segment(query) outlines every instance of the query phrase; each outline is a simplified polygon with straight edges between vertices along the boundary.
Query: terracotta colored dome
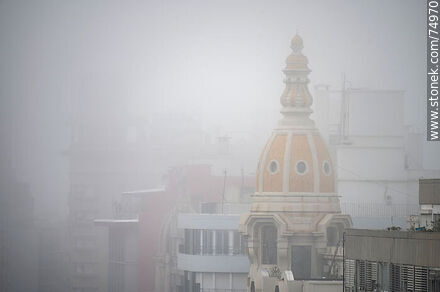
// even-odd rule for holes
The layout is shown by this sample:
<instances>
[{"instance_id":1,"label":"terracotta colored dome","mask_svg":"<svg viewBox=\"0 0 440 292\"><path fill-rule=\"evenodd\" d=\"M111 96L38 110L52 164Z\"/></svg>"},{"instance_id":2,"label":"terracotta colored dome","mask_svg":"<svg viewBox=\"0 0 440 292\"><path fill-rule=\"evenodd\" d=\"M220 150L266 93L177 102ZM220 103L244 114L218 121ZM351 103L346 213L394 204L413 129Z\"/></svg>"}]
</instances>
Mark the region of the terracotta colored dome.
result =
<instances>
[{"instance_id":1,"label":"terracotta colored dome","mask_svg":"<svg viewBox=\"0 0 440 292\"><path fill-rule=\"evenodd\" d=\"M334 174L330 156L324 143L321 137L318 133L309 133L301 134L294 131L286 131L284 132L275 132L268 141L262 153L258 166L256 192L283 193L335 193Z\"/></svg>"}]
</instances>

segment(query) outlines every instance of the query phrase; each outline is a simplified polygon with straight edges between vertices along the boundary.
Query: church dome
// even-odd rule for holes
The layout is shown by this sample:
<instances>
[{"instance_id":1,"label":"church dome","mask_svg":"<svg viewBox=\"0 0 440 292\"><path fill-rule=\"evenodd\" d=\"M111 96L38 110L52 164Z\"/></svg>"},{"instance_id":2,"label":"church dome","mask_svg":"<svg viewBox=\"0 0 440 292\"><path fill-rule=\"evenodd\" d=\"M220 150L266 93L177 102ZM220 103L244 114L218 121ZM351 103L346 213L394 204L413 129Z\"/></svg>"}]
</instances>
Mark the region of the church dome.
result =
<instances>
[{"instance_id":1,"label":"church dome","mask_svg":"<svg viewBox=\"0 0 440 292\"><path fill-rule=\"evenodd\" d=\"M292 52L286 60L286 68L282 71L286 74L285 82L286 86L280 99L282 107L281 112L284 116L280 121L263 150L258 164L256 194L264 194L268 195L280 193L285 194L306 193L323 194L335 193L335 178L330 155L324 142L310 117L313 99L308 89L308 77L309 71L307 58L302 54L303 44L302 38L297 35L291 41Z\"/></svg>"},{"instance_id":2,"label":"church dome","mask_svg":"<svg viewBox=\"0 0 440 292\"><path fill-rule=\"evenodd\" d=\"M281 132L275 132L268 141L261 155L258 167L257 178L257 185L256 190L258 194L262 192L269 193L331 193L335 193L334 174L331 159L324 142L318 133L300 133L293 131L283 131Z\"/></svg>"}]
</instances>

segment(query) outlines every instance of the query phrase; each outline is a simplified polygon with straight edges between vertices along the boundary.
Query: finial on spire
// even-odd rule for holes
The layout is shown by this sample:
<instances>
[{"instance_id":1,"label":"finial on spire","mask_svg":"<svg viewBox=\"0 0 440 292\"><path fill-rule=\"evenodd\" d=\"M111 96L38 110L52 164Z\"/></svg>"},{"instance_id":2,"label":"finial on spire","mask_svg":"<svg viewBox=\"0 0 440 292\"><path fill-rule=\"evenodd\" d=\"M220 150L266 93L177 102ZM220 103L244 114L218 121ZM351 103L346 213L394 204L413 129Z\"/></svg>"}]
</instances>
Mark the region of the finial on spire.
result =
<instances>
[{"instance_id":1,"label":"finial on spire","mask_svg":"<svg viewBox=\"0 0 440 292\"><path fill-rule=\"evenodd\" d=\"M311 71L308 67L308 62L307 57L303 55L302 51L303 47L303 39L297 34L292 38L290 46L293 52L286 58L286 66L283 71L286 76L285 81L286 87L280 99L282 106L281 113L285 116L280 122L280 126L287 127L299 127L314 128L314 123L309 117L312 112L311 107L313 99L308 89L308 75Z\"/></svg>"},{"instance_id":2,"label":"finial on spire","mask_svg":"<svg viewBox=\"0 0 440 292\"><path fill-rule=\"evenodd\" d=\"M290 46L294 53L298 53L297 54L301 52L303 48L303 41L301 37L297 34L292 38L291 42L291 46Z\"/></svg>"}]
</instances>

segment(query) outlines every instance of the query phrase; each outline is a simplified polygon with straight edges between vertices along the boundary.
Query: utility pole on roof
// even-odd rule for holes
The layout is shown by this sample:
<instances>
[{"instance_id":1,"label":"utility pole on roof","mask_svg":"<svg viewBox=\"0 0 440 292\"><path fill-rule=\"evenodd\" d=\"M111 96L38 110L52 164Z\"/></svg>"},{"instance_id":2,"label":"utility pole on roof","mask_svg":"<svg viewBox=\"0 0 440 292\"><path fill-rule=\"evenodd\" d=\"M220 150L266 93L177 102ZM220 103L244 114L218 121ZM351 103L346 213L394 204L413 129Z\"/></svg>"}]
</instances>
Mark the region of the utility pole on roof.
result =
<instances>
[{"instance_id":1,"label":"utility pole on roof","mask_svg":"<svg viewBox=\"0 0 440 292\"><path fill-rule=\"evenodd\" d=\"M224 202L225 190L226 180L227 172L225 168L224 173L223 189L222 196L222 209L221 213L224 214Z\"/></svg>"}]
</instances>

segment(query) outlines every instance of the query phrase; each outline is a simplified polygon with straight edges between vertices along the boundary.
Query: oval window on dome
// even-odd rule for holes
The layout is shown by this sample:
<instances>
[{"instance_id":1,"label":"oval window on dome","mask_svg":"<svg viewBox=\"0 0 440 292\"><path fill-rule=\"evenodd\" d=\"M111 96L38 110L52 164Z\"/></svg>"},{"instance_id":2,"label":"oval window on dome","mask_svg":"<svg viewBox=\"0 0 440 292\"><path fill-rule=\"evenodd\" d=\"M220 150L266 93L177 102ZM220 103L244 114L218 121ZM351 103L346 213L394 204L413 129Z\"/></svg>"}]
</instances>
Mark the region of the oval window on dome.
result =
<instances>
[{"instance_id":1,"label":"oval window on dome","mask_svg":"<svg viewBox=\"0 0 440 292\"><path fill-rule=\"evenodd\" d=\"M301 174L299 175L303 175L306 174L308 170L308 166L306 162L301 160L296 163L295 168L296 173Z\"/></svg>"},{"instance_id":2,"label":"oval window on dome","mask_svg":"<svg viewBox=\"0 0 440 292\"><path fill-rule=\"evenodd\" d=\"M272 174L273 174L277 173L279 169L279 165L278 161L274 160L271 160L269 163L268 167L268 171Z\"/></svg>"},{"instance_id":3,"label":"oval window on dome","mask_svg":"<svg viewBox=\"0 0 440 292\"><path fill-rule=\"evenodd\" d=\"M323 160L322 166L322 170L325 175L328 176L331 174L331 169L330 162L326 160L324 162Z\"/></svg>"}]
</instances>

